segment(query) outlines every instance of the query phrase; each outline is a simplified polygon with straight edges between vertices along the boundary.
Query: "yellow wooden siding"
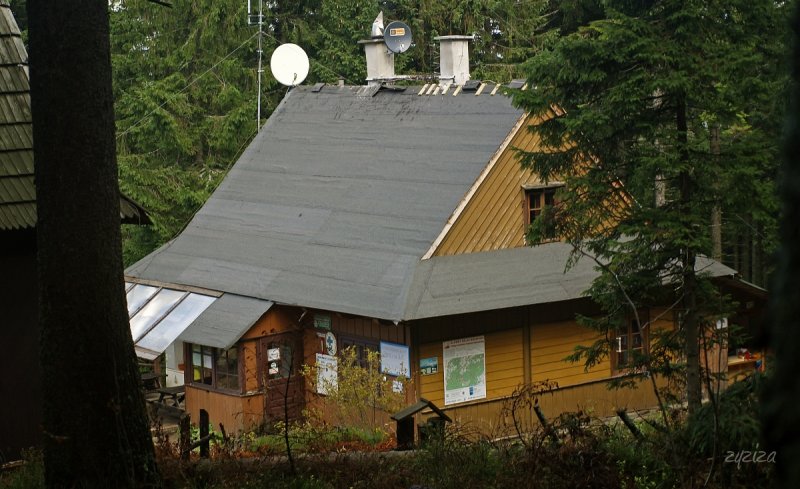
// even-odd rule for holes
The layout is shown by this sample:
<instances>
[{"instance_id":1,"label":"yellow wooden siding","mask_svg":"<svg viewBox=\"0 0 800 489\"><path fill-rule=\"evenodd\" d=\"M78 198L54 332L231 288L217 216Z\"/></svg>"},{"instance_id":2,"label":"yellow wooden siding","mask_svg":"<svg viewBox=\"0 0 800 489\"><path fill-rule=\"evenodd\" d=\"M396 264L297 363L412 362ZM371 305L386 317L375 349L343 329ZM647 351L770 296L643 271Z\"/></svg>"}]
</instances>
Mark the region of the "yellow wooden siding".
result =
<instances>
[{"instance_id":1,"label":"yellow wooden siding","mask_svg":"<svg viewBox=\"0 0 800 489\"><path fill-rule=\"evenodd\" d=\"M527 130L528 124L523 124L499 157L496 162L434 252L434 256L451 255L481 251L519 247L524 245L525 219L524 213L525 207L523 185L540 183L540 179L529 170L523 170L513 147L529 151L538 146L540 138Z\"/></svg>"},{"instance_id":2,"label":"yellow wooden siding","mask_svg":"<svg viewBox=\"0 0 800 489\"><path fill-rule=\"evenodd\" d=\"M487 399L506 396L511 394L517 386L523 382L523 334L520 328L484 335L485 349ZM440 406L444 406L444 381L443 346L441 342L420 345L419 352L419 358L438 357L438 372L432 375L420 376L420 395Z\"/></svg>"},{"instance_id":3,"label":"yellow wooden siding","mask_svg":"<svg viewBox=\"0 0 800 489\"><path fill-rule=\"evenodd\" d=\"M214 429L218 429L221 422L228 433L235 433L242 430L249 430L254 428L262 421L264 409L264 398L263 394L243 396L233 395L197 387L187 384L185 403L187 410L191 417L191 421L195 424L199 421L199 409L205 409L209 414L209 420Z\"/></svg>"},{"instance_id":4,"label":"yellow wooden siding","mask_svg":"<svg viewBox=\"0 0 800 489\"><path fill-rule=\"evenodd\" d=\"M598 333L580 325L573 321L563 321L554 323L533 325L531 333L531 355L532 381L555 381L561 387L607 378L611 375L610 360L604 359L601 363L585 372L582 362L575 363L565 362L564 358L573 353L577 345L589 346L599 338Z\"/></svg>"},{"instance_id":5,"label":"yellow wooden siding","mask_svg":"<svg viewBox=\"0 0 800 489\"><path fill-rule=\"evenodd\" d=\"M657 400L649 381L639 381L636 388L608 389L606 380L599 380L560 388L554 391L538 396L539 405L547 419L552 420L562 413L581 410L597 417L605 417L614 416L616 409L623 408L631 412L657 408ZM503 408L508 405L509 397L503 397L444 407L443 404L437 404L456 422L470 427L471 431L494 437L500 437L515 434L509 417L503 418ZM539 426L538 421L533 418L532 410L523 410L518 417L524 432L528 428ZM423 413L423 418L430 417L432 413Z\"/></svg>"}]
</instances>

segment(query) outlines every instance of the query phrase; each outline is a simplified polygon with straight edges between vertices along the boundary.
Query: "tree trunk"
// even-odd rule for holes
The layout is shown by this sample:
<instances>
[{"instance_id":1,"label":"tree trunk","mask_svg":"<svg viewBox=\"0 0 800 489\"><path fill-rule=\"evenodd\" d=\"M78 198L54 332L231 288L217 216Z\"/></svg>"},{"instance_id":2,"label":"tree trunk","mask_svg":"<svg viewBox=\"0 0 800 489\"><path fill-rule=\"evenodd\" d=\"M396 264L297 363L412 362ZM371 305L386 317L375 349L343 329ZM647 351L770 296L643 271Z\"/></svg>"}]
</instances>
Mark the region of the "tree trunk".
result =
<instances>
[{"instance_id":1,"label":"tree trunk","mask_svg":"<svg viewBox=\"0 0 800 489\"><path fill-rule=\"evenodd\" d=\"M718 198L712 208L711 223L712 255L713 259L721 262L723 257L722 252L722 211ZM710 130L710 147L713 160L713 165L715 170L720 169L720 128L718 124L713 124ZM716 189L715 196L720 194Z\"/></svg>"},{"instance_id":2,"label":"tree trunk","mask_svg":"<svg viewBox=\"0 0 800 489\"><path fill-rule=\"evenodd\" d=\"M800 487L800 411L800 383L796 380L800 369L800 268L800 248L797 244L800 240L800 7L796 7L793 23L794 31L794 46L792 59L792 95L784 149L784 174L782 186L783 218L781 225L781 240L770 306L771 312L771 346L775 354L774 373L768 384L768 389L763 402L764 432L768 450L775 450L777 457L775 487L790 488Z\"/></svg>"},{"instance_id":3,"label":"tree trunk","mask_svg":"<svg viewBox=\"0 0 800 489\"><path fill-rule=\"evenodd\" d=\"M128 325L122 270L119 206L109 44L108 2L104 0L59 2L32 0L28 1L31 90L38 213L38 263L41 339L41 359L44 391L45 477L47 487L155 487L160 485L132 341Z\"/></svg>"},{"instance_id":4,"label":"tree trunk","mask_svg":"<svg viewBox=\"0 0 800 489\"><path fill-rule=\"evenodd\" d=\"M683 306L684 315L681 327L683 328L687 366L687 397L689 412L694 412L701 406L702 396L701 370L699 348L699 317L697 307L697 279L695 271L696 252L689 244L682 252ZM677 102L676 125L680 156L683 167L679 174L680 196L679 204L685 228L686 242L690 241L689 237L695 232L693 228L692 208L695 182L688 165L689 160L688 151L688 129L685 96L679 96Z\"/></svg>"},{"instance_id":5,"label":"tree trunk","mask_svg":"<svg viewBox=\"0 0 800 489\"><path fill-rule=\"evenodd\" d=\"M741 268L737 270L745 280L752 281L752 257L753 259L752 246L754 237L751 229L752 223L751 215L745 214L742 230L742 241L741 264Z\"/></svg>"}]
</instances>

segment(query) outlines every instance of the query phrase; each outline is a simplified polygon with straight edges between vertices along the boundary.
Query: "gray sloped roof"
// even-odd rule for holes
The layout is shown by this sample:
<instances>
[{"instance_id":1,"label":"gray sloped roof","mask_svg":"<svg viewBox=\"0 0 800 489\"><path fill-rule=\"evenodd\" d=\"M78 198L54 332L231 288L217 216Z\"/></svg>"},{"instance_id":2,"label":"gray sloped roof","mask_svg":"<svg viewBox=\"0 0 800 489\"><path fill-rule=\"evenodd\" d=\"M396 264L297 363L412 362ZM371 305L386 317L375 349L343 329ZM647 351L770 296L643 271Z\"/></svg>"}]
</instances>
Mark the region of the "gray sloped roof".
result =
<instances>
[{"instance_id":1,"label":"gray sloped roof","mask_svg":"<svg viewBox=\"0 0 800 489\"><path fill-rule=\"evenodd\" d=\"M36 227L36 194L34 182L34 172L31 111L27 52L22 41L20 31L7 1L2 1L0 5L0 230L10 230ZM150 224L150 220L143 209L128 197L120 195L120 217L124 223Z\"/></svg>"},{"instance_id":2,"label":"gray sloped roof","mask_svg":"<svg viewBox=\"0 0 800 489\"><path fill-rule=\"evenodd\" d=\"M326 87L315 93L308 87L297 87L288 94L209 200L179 237L128 269L127 274L145 279L203 287L288 304L294 304L392 320L404 319L407 293L414 269L468 190L522 114L506 97L463 93L458 96L419 96L413 87L404 92L381 91L373 96L358 96L359 87Z\"/></svg>"},{"instance_id":3,"label":"gray sloped roof","mask_svg":"<svg viewBox=\"0 0 800 489\"><path fill-rule=\"evenodd\" d=\"M227 349L237 342L248 329L266 312L271 308L273 302L229 294L224 294L215 301L178 336L178 340L198 344L219 348Z\"/></svg>"},{"instance_id":4,"label":"gray sloped roof","mask_svg":"<svg viewBox=\"0 0 800 489\"><path fill-rule=\"evenodd\" d=\"M405 319L409 320L577 299L582 297L598 274L592 261L588 259L582 259L566 272L565 267L571 251L571 245L564 243L549 243L538 246L439 257L423 260L416 269L408 297L408 306L405 313ZM732 277L736 275L736 271L720 263L705 257L697 257L696 270L711 277Z\"/></svg>"},{"instance_id":5,"label":"gray sloped roof","mask_svg":"<svg viewBox=\"0 0 800 489\"><path fill-rule=\"evenodd\" d=\"M597 274L590 260L579 260L573 268L565 272L565 267L572 247L564 243L549 243L540 246L509 249L431 258L420 263L416 270L405 315L408 320L567 300L580 298Z\"/></svg>"}]
</instances>

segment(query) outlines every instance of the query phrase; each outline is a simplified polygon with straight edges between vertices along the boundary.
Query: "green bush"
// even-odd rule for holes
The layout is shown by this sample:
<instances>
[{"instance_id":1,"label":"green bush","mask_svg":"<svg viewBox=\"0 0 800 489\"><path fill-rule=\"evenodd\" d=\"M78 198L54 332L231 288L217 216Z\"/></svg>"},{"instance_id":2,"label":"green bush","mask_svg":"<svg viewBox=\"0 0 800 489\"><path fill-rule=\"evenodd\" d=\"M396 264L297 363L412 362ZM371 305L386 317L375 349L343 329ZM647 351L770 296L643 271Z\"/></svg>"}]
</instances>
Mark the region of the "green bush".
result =
<instances>
[{"instance_id":1,"label":"green bush","mask_svg":"<svg viewBox=\"0 0 800 489\"><path fill-rule=\"evenodd\" d=\"M41 451L34 449L26 450L22 453L25 464L17 469L11 469L7 474L0 474L0 488L7 489L44 489L45 485L44 480L44 472L43 455Z\"/></svg>"}]
</instances>

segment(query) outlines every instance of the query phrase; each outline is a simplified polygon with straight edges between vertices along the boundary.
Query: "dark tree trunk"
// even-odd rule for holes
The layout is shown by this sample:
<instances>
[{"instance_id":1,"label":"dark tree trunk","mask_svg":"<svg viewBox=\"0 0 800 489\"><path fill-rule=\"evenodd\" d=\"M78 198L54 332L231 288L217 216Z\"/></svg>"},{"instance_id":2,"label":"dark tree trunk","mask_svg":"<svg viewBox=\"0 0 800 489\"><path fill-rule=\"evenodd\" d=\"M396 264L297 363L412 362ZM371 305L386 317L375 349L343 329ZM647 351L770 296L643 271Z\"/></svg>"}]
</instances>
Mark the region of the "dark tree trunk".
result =
<instances>
[{"instance_id":1,"label":"dark tree trunk","mask_svg":"<svg viewBox=\"0 0 800 489\"><path fill-rule=\"evenodd\" d=\"M699 329L700 323L697 305L698 284L695 270L696 252L691 246L687 245L686 249L682 250L683 305L684 315L681 325L683 332L687 365L687 395L689 413L695 412L701 405L702 399L702 387L699 344ZM695 231L693 227L692 208L696 183L689 169L685 166L679 174L680 207L684 223L687 243ZM688 151L688 130L686 101L685 96L679 96L677 106L676 125L680 156L683 164L687 165L689 160Z\"/></svg>"},{"instance_id":2,"label":"dark tree trunk","mask_svg":"<svg viewBox=\"0 0 800 489\"><path fill-rule=\"evenodd\" d=\"M124 293L110 59L108 5L107 0L79 0L67 2L28 1L31 88L38 215L38 263L45 436L45 476L47 487L151 487L160 485L128 322Z\"/></svg>"},{"instance_id":3,"label":"dark tree trunk","mask_svg":"<svg viewBox=\"0 0 800 489\"><path fill-rule=\"evenodd\" d=\"M711 218L712 259L722 262L723 257L722 250L722 212L720 202L716 201L712 209ZM713 166L716 171L720 166L720 128L718 124L714 124L711 128L710 133L710 146L713 162Z\"/></svg>"},{"instance_id":4,"label":"dark tree trunk","mask_svg":"<svg viewBox=\"0 0 800 489\"><path fill-rule=\"evenodd\" d=\"M800 287L800 186L800 8L797 8L793 21L794 41L792 99L787 127L782 192L784 206L781 227L781 243L775 275L771 305L771 345L775 354L774 371L763 406L765 436L768 448L777 452L777 487L790 488L800 487L800 411L800 384L797 379L800 368Z\"/></svg>"}]
</instances>

